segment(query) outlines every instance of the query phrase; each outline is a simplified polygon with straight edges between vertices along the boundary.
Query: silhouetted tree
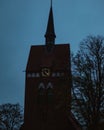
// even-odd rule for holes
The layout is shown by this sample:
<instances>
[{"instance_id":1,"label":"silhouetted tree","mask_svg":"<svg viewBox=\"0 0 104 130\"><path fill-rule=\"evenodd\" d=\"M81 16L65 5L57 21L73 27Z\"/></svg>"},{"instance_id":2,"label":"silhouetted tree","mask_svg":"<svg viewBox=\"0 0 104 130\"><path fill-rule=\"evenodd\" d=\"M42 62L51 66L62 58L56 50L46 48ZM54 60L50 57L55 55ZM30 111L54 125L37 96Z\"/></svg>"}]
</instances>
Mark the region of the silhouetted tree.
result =
<instances>
[{"instance_id":1,"label":"silhouetted tree","mask_svg":"<svg viewBox=\"0 0 104 130\"><path fill-rule=\"evenodd\" d=\"M99 126L100 122L104 119L104 37L100 36L92 36L90 35L80 43L80 48L76 55L72 57L72 68L73 82L73 86L72 90L73 94L73 110L76 115L82 124L86 126L88 130L102 130Z\"/></svg>"},{"instance_id":2,"label":"silhouetted tree","mask_svg":"<svg viewBox=\"0 0 104 130\"><path fill-rule=\"evenodd\" d=\"M10 130L19 129L19 128L23 122L23 115L21 107L17 102L17 104L13 104L7 103L8 104L4 104L0 105L0 126L1 126L3 130L5 129L6 130Z\"/></svg>"}]
</instances>

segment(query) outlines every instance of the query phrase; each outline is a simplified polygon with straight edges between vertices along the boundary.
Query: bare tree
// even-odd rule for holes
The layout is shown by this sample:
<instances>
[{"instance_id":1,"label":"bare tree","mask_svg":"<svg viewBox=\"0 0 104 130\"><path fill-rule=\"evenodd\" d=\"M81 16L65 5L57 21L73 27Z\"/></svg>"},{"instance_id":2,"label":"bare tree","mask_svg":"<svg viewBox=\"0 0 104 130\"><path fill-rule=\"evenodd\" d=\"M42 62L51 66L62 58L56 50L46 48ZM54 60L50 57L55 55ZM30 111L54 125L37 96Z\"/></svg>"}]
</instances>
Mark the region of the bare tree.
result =
<instances>
[{"instance_id":1,"label":"bare tree","mask_svg":"<svg viewBox=\"0 0 104 130\"><path fill-rule=\"evenodd\" d=\"M72 90L73 94L73 108L74 112L82 123L82 124L86 126L88 130L102 130L99 127L100 121L104 119L104 37L100 36L89 36L81 42L79 51L77 53L72 59L72 68L73 82L73 86Z\"/></svg>"},{"instance_id":2,"label":"bare tree","mask_svg":"<svg viewBox=\"0 0 104 130\"><path fill-rule=\"evenodd\" d=\"M0 105L0 127L1 125L2 129L9 130L19 129L19 128L23 122L23 115L21 107L17 102L17 104L13 104L7 103L8 104L4 104Z\"/></svg>"}]
</instances>

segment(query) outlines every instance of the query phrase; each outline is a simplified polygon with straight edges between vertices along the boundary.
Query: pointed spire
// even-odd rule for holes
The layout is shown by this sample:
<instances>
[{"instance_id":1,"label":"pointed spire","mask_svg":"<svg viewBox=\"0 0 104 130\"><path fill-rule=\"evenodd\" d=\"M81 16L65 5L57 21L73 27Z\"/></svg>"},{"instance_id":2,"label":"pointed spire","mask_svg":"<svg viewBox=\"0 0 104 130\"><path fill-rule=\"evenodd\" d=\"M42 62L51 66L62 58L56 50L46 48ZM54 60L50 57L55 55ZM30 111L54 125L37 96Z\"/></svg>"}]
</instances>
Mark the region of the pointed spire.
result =
<instances>
[{"instance_id":1,"label":"pointed spire","mask_svg":"<svg viewBox=\"0 0 104 130\"><path fill-rule=\"evenodd\" d=\"M52 0L51 1L51 8L52 6Z\"/></svg>"},{"instance_id":2,"label":"pointed spire","mask_svg":"<svg viewBox=\"0 0 104 130\"><path fill-rule=\"evenodd\" d=\"M55 39L56 37L54 28L54 24L53 13L52 4L52 0L51 1L51 3L49 15L47 27L45 35L45 44L47 45L52 44L50 45L55 44Z\"/></svg>"}]
</instances>

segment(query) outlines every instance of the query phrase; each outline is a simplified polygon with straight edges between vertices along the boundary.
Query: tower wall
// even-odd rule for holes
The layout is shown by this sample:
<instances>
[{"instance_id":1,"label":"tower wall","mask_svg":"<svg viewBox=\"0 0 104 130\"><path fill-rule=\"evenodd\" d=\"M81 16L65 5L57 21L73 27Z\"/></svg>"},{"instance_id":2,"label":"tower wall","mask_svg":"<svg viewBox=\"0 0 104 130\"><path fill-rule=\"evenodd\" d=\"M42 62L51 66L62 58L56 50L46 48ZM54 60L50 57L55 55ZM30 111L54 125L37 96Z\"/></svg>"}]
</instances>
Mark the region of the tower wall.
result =
<instances>
[{"instance_id":1,"label":"tower wall","mask_svg":"<svg viewBox=\"0 0 104 130\"><path fill-rule=\"evenodd\" d=\"M24 125L26 128L38 130L45 130L45 129L49 130L53 129L55 130L60 128L62 130L69 126L67 119L67 115L70 110L71 90L71 80L70 59L70 51L69 44L61 44L59 45L54 45L54 46L50 52L48 51L46 46L32 46L30 52L27 65L26 72L26 78L25 99L25 104L24 121Z\"/></svg>"}]
</instances>

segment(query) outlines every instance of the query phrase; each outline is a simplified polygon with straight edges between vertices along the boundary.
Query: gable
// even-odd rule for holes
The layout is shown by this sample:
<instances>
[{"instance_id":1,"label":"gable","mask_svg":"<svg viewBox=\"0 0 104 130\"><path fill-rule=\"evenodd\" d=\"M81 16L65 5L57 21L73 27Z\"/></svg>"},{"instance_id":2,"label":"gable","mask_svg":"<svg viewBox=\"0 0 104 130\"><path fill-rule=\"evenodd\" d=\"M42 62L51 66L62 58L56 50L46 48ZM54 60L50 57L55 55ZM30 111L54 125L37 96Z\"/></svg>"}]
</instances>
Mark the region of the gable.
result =
<instances>
[{"instance_id":1,"label":"gable","mask_svg":"<svg viewBox=\"0 0 104 130\"><path fill-rule=\"evenodd\" d=\"M70 65L70 61L69 60L70 58L70 54L69 50L70 52L69 44L57 44L59 45L54 45L52 49L49 51L48 52L47 47L46 45L32 46L31 47L29 56L27 64L26 71L39 71L41 68L46 67L50 67L54 69L54 70L58 70L61 69L66 68Z\"/></svg>"}]
</instances>

